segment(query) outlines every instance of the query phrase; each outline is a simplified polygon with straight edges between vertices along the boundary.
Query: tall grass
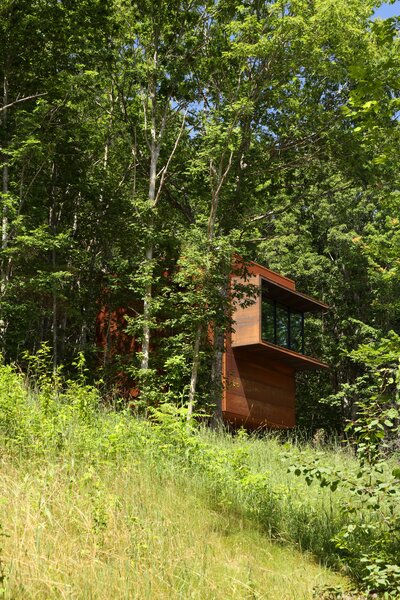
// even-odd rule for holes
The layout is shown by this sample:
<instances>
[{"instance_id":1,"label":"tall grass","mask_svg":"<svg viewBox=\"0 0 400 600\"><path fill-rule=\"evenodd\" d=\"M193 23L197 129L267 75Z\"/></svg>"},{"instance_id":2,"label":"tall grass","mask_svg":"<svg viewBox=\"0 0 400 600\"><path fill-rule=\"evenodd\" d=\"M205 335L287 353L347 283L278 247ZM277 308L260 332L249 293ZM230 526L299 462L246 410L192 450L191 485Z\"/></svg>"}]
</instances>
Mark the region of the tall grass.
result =
<instances>
[{"instance_id":1,"label":"tall grass","mask_svg":"<svg viewBox=\"0 0 400 600\"><path fill-rule=\"evenodd\" d=\"M321 560L332 567L347 571L346 567L335 549L332 538L350 519L341 509L344 498L340 492L332 493L329 488L322 489L317 484L307 485L304 480L291 475L287 470L297 455L315 457L316 450L311 445L289 443L283 444L279 436L272 433L262 438L244 436L239 440L222 432L216 433L204 430L201 435L215 448L232 456L243 457L247 464L248 473L244 480L244 485L234 486L230 485L229 494L232 507L254 517L268 534L276 540L285 543L295 544L298 548L312 552ZM339 446L331 446L323 452L325 463L355 470L355 462L350 455Z\"/></svg>"},{"instance_id":2,"label":"tall grass","mask_svg":"<svg viewBox=\"0 0 400 600\"><path fill-rule=\"evenodd\" d=\"M0 521L6 535L2 541L5 572L4 595L11 598L311 598L313 586L341 581L297 551L310 552L322 563L351 574L346 560L331 539L354 518L341 510L344 496L302 481L288 473L288 466L297 456L314 455L315 449L284 445L272 435L259 440L243 434L233 437L226 433L189 428L178 408L168 405L154 412L152 421L139 421L127 411L102 411L96 389L79 382L62 385L41 373L34 390L12 367L0 366L0 427L2 453L0 493L3 509ZM343 452L325 452L325 460L351 470L355 468L351 458Z\"/></svg>"},{"instance_id":3,"label":"tall grass","mask_svg":"<svg viewBox=\"0 0 400 600\"><path fill-rule=\"evenodd\" d=\"M163 469L140 458L130 457L120 461L93 465L71 459L22 461L17 464L7 458L2 460L0 480L3 510L2 517L7 535L3 544L3 554L7 575L4 597L11 600L34 598L47 599L72 598L121 599L152 599L175 598L222 599L237 598L304 599L312 597L314 588L323 585L336 585L343 581L295 550L272 544L253 523L227 510L217 511L210 506L201 490L189 480L184 487L180 474L171 466Z\"/></svg>"}]
</instances>

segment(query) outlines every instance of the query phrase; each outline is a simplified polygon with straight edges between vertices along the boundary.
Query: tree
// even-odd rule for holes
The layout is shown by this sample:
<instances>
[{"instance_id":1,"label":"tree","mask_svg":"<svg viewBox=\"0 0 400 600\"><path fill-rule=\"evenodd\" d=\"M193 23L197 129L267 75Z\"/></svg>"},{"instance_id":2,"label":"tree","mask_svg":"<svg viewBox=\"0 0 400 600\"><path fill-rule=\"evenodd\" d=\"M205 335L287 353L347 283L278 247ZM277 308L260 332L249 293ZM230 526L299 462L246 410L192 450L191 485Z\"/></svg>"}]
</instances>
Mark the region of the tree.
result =
<instances>
[{"instance_id":1,"label":"tree","mask_svg":"<svg viewBox=\"0 0 400 600\"><path fill-rule=\"evenodd\" d=\"M51 334L53 343L54 363L58 362L57 352L64 345L66 330L66 306L68 295L64 293L73 277L70 261L77 249L76 238L77 209L85 187L84 178L87 161L82 160L84 146L81 108L85 99L86 72L95 59L100 64L106 53L105 41L109 24L109 12L96 1L81 3L78 9L61 2L18 3L11 1L2 4L2 75L6 90L2 113L2 163L4 184L2 197L3 225L2 271L3 275L1 306L4 333L3 348L11 358L19 354L22 345L34 348ZM104 35L98 35L98 28L104 29Z\"/></svg>"},{"instance_id":2,"label":"tree","mask_svg":"<svg viewBox=\"0 0 400 600\"><path fill-rule=\"evenodd\" d=\"M24 346L33 349L46 339L52 342L55 366L83 348L93 355L95 314L101 297L113 308L130 304L132 316L129 328L141 346L141 360L132 359L131 371L141 380L142 396L149 404L153 388L158 399L170 390L192 403L209 399L220 414L221 362L225 332L231 325L229 278L234 253L257 260L295 278L303 290L321 296L333 306L322 333L318 321L310 322L309 351L321 354L334 365L331 379L305 380L303 403L308 422L316 418L315 399L322 388L325 396L358 377L358 367L343 355L359 341L350 318L361 319L383 332L386 327L396 329L396 304L390 299L398 287L396 220L398 168L390 158L398 149L398 60L397 21L370 22L374 2L334 0L275 2L222 0L173 2L84 1L78 4L48 0L26 5L9 0L2 4L2 79L5 93L0 107L3 229L1 307L3 347L8 358L17 358ZM111 355L106 347L104 365Z\"/></svg>"}]
</instances>

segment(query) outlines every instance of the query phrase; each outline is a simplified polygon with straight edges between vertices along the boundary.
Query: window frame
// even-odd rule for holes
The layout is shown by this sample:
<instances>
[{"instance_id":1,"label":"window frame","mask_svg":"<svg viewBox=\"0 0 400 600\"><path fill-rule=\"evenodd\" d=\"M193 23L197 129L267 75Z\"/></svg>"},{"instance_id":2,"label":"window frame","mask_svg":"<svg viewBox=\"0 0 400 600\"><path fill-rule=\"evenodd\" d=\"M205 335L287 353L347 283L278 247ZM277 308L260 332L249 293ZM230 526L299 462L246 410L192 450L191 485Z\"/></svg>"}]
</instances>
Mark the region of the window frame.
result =
<instances>
[{"instance_id":1,"label":"window frame","mask_svg":"<svg viewBox=\"0 0 400 600\"><path fill-rule=\"evenodd\" d=\"M262 342L269 343L281 348L289 350L298 354L305 355L304 350L305 343L304 334L304 312L295 309L288 305L278 301L274 298L268 297L267 292L263 290L263 283L268 281L261 279L260 326L260 338ZM274 325L273 329L274 333L274 341L263 338L263 300L268 300L268 302L272 303L273 308L272 312ZM287 345L282 345L277 343L277 306L284 308L287 314ZM300 329L301 343L300 350L292 348L292 315L301 315Z\"/></svg>"}]
</instances>

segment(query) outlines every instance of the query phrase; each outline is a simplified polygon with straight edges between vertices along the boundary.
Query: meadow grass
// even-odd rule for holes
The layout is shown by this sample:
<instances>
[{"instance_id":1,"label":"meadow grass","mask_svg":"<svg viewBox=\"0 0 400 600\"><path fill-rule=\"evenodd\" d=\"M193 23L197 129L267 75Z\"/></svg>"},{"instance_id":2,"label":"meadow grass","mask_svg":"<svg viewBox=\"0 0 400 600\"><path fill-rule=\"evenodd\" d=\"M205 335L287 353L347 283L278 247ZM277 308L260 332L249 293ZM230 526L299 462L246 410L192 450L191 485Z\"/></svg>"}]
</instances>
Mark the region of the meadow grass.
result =
<instances>
[{"instance_id":1,"label":"meadow grass","mask_svg":"<svg viewBox=\"0 0 400 600\"><path fill-rule=\"evenodd\" d=\"M361 557L387 533L384 504L374 511L346 511L346 486L334 491L315 482L309 484L289 471L289 466L321 458L322 464L356 475L356 459L338 446L321 448L294 441L285 443L274 434L257 437L206 429L187 423L184 411L167 403L154 410L150 420L140 420L127 411L104 410L96 389L78 381L61 385L43 374L33 389L15 369L0 365L0 449L1 457L0 496L0 591L6 599L39 598L206 598L311 598L315 587L347 585L346 574L361 582L366 569ZM365 539L355 533L348 548L338 547L336 536L353 532L356 523L367 524ZM394 535L387 562L395 560L398 546ZM327 565L343 575L334 575Z\"/></svg>"},{"instance_id":2,"label":"meadow grass","mask_svg":"<svg viewBox=\"0 0 400 600\"><path fill-rule=\"evenodd\" d=\"M1 462L0 487L4 536L2 540L2 557L6 575L4 598L11 600L34 598L43 599L77 598L82 599L144 599L183 598L205 599L254 598L299 600L313 597L313 590L320 586L346 584L345 580L319 565L308 555L288 546L274 544L256 524L226 507L213 507L206 490L176 467L133 456L103 464L62 457L30 460L4 456Z\"/></svg>"},{"instance_id":3,"label":"meadow grass","mask_svg":"<svg viewBox=\"0 0 400 600\"><path fill-rule=\"evenodd\" d=\"M332 538L347 521L347 516L341 509L346 499L346 491L337 490L333 493L328 487L322 489L316 481L309 486L304 479L289 473L289 467L299 459L314 458L318 454L325 465L345 471L354 472L357 467L354 457L343 445L334 441L317 448L311 443L303 440L297 441L295 436L286 443L282 442L282 436L276 432L270 432L259 436L247 435L242 436L228 435L223 430L217 431L203 429L200 435L216 448L232 454L239 447L245 456L251 473L262 475L268 489L260 491L266 501L255 511L257 520L270 536L285 543L295 544L298 548L313 552L322 560L331 566L341 570L347 570L334 550ZM232 503L243 509L248 503L240 493L236 498L232 493ZM248 512L252 512L251 506L247 506Z\"/></svg>"}]
</instances>

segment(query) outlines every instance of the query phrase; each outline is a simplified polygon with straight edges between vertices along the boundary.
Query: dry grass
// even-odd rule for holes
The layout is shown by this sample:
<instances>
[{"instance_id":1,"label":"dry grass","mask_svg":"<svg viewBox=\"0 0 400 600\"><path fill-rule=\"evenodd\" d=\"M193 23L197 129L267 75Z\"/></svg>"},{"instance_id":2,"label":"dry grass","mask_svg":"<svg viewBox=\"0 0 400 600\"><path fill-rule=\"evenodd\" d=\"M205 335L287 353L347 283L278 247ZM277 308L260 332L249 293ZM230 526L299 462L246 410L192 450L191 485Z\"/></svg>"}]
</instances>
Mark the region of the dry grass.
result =
<instances>
[{"instance_id":1,"label":"dry grass","mask_svg":"<svg viewBox=\"0 0 400 600\"><path fill-rule=\"evenodd\" d=\"M315 586L344 584L343 579L316 564L311 558L290 548L272 544L255 526L228 511L213 511L203 493L191 483L185 488L182 477L150 466L141 459L97 466L62 461L32 462L23 461L19 463L4 458L1 463L0 484L1 520L5 535L2 539L2 555L6 573L6 600L25 599L141 599L250 599L297 600L311 598Z\"/></svg>"}]
</instances>

